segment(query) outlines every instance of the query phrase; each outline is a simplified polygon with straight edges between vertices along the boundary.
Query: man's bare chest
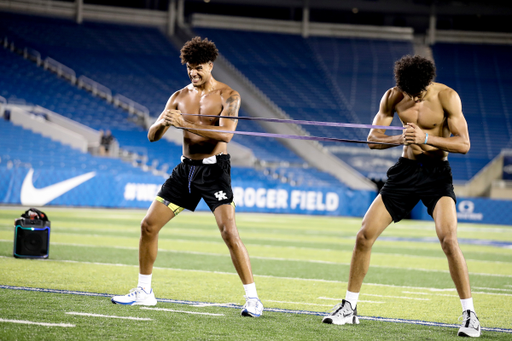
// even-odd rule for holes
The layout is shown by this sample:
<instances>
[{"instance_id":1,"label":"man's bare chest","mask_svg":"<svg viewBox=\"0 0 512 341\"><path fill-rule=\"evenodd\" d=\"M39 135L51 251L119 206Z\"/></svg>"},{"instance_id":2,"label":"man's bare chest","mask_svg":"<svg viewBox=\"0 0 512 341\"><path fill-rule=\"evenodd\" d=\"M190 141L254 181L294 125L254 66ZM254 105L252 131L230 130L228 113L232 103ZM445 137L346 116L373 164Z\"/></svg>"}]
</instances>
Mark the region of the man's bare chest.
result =
<instances>
[{"instance_id":1,"label":"man's bare chest","mask_svg":"<svg viewBox=\"0 0 512 341\"><path fill-rule=\"evenodd\" d=\"M440 103L428 101L423 101L415 103L412 101L403 101L396 106L396 111L402 123L414 123L424 129L432 129L444 125L446 118L445 113Z\"/></svg>"},{"instance_id":2,"label":"man's bare chest","mask_svg":"<svg viewBox=\"0 0 512 341\"><path fill-rule=\"evenodd\" d=\"M209 94L211 95L195 96L184 96L178 103L178 109L183 113L199 115L220 115L223 109L222 100L220 96L216 94ZM215 118L206 118L190 116L184 116L187 121L198 123L207 124L211 125L213 122L219 120Z\"/></svg>"}]
</instances>

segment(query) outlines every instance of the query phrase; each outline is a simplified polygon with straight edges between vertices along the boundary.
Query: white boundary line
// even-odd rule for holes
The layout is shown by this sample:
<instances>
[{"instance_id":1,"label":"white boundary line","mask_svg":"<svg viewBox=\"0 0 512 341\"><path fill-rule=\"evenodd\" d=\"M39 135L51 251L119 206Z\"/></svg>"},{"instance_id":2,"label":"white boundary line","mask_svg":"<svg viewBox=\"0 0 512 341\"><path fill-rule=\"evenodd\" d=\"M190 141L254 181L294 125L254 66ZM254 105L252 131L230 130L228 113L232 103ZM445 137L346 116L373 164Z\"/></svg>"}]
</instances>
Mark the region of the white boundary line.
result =
<instances>
[{"instance_id":1,"label":"white boundary line","mask_svg":"<svg viewBox=\"0 0 512 341\"><path fill-rule=\"evenodd\" d=\"M43 292L63 294L73 294L87 296L96 296L109 297L113 296L112 294L71 291L52 289L20 287L0 285L0 288L15 290L21 290ZM437 322L433 322L417 320L393 319L392 318L372 317L359 316L360 319L373 320L378 321L400 323L446 327L459 328L459 325L446 324ZM327 313L303 310L293 310L274 308L267 308L266 311L283 313L322 316L327 316ZM207 302L197 302L180 300L164 299L158 299L159 302L165 302L169 303L190 305L197 304L203 304ZM500 328L491 328L483 327L482 330L507 333L512 334L512 329ZM241 306L224 305L225 308L241 308Z\"/></svg>"},{"instance_id":2,"label":"white boundary line","mask_svg":"<svg viewBox=\"0 0 512 341\"><path fill-rule=\"evenodd\" d=\"M173 312L190 314L199 315L218 316L225 316L224 314L206 313L202 312L198 312L188 311L178 310L163 308L156 308L142 307L139 309L149 310L164 311L169 312Z\"/></svg>"},{"instance_id":3,"label":"white boundary line","mask_svg":"<svg viewBox=\"0 0 512 341\"><path fill-rule=\"evenodd\" d=\"M4 319L0 318L0 322L12 323L25 324L34 325L38 325L52 327L75 327L77 326L73 324L61 323L53 323L37 322L22 320L18 320Z\"/></svg>"},{"instance_id":4,"label":"white boundary line","mask_svg":"<svg viewBox=\"0 0 512 341\"><path fill-rule=\"evenodd\" d=\"M106 315L98 314L85 313L77 312L66 312L65 314L82 316L91 317L98 317L109 318L124 319L131 320L148 321L152 321L152 319L150 318L144 318L125 316Z\"/></svg>"}]
</instances>

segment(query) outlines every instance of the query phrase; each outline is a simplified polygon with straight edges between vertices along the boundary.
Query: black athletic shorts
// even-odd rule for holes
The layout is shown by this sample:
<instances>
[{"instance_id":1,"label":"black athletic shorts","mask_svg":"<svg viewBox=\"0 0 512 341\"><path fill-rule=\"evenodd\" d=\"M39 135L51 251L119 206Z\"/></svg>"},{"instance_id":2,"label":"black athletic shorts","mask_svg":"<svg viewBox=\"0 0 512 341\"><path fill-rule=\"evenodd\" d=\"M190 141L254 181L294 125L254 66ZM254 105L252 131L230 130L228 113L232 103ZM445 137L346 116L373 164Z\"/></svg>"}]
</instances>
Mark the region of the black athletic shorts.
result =
<instances>
[{"instance_id":1,"label":"black athletic shorts","mask_svg":"<svg viewBox=\"0 0 512 341\"><path fill-rule=\"evenodd\" d=\"M193 160L183 157L181 163L174 168L171 175L162 186L155 199L163 203L171 209L176 215L181 212L184 208L189 210L194 211L198 204L201 198L203 198L212 212L219 206L225 204L232 204L234 207L233 198L233 194L231 186L230 167L230 155L216 155L216 163L210 164L203 164L203 160Z\"/></svg>"},{"instance_id":2,"label":"black athletic shorts","mask_svg":"<svg viewBox=\"0 0 512 341\"><path fill-rule=\"evenodd\" d=\"M451 168L448 161L431 160L423 161L413 160L401 157L396 164L389 168L387 173L388 179L380 191L383 201L394 222L398 222L407 216L420 200L428 209L428 214L432 216L435 206L440 198L446 196L451 197L456 203L456 197L454 192Z\"/></svg>"}]
</instances>

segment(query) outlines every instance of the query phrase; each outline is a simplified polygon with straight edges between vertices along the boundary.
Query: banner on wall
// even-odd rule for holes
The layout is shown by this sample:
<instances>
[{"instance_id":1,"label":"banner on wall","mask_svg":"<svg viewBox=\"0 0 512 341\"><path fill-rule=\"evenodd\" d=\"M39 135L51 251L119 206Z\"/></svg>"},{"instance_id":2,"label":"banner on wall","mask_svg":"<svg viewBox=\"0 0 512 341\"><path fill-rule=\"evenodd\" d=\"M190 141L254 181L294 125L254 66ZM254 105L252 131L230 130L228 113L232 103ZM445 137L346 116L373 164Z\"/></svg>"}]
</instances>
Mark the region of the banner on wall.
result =
<instances>
[{"instance_id":1,"label":"banner on wall","mask_svg":"<svg viewBox=\"0 0 512 341\"><path fill-rule=\"evenodd\" d=\"M77 170L61 170L13 168L14 169L0 169L0 201L5 204L19 204L27 206L42 206L47 205L122 208L148 208L155 197L165 179L159 176L123 174L116 175L106 172L84 172ZM372 191L357 191L338 186L320 188L296 187L285 184L273 186L261 181L233 181L232 185L238 212L284 213L362 217L377 194ZM208 210L207 205L202 200L196 210Z\"/></svg>"}]
</instances>

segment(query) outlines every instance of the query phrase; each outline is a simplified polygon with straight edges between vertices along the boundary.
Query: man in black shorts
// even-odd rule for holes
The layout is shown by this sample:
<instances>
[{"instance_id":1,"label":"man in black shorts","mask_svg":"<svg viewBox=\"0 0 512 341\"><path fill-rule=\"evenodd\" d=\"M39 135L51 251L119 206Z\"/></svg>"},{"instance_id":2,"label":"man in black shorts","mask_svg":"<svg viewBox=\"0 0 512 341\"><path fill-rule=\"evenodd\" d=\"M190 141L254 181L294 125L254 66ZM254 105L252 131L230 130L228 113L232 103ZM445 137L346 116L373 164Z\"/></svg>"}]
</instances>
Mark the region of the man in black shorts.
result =
<instances>
[{"instance_id":1,"label":"man in black shorts","mask_svg":"<svg viewBox=\"0 0 512 341\"><path fill-rule=\"evenodd\" d=\"M368 142L382 142L404 145L402 156L397 163L388 170L388 180L368 210L362 222L362 227L357 235L352 257L346 298L336 307L331 314L323 319L323 323L338 324L358 324L357 311L357 302L362 284L369 267L372 246L378 237L392 221L397 222L406 217L417 203L421 200L434 220L437 234L448 261L450 273L460 298L463 311L463 323L457 335L476 337L480 336L480 325L474 309L466 263L458 244L456 232L457 228L456 201L453 189L451 169L447 160L448 152L465 154L469 151L470 143L467 124L462 112L462 105L458 95L454 90L443 84L433 82L435 75L435 68L432 62L419 56L405 56L395 63L395 72L396 86L388 90L381 99L379 111L373 121L373 125L390 126L395 112L405 127L403 134L391 136L385 135L385 129L372 129L368 137ZM390 146L369 143L370 149L389 148Z\"/></svg>"},{"instance_id":2,"label":"man in black shorts","mask_svg":"<svg viewBox=\"0 0 512 341\"><path fill-rule=\"evenodd\" d=\"M196 37L186 43L181 50L181 61L186 65L191 84L173 94L168 101L164 110L157 120L149 129L148 137L151 142L158 141L171 126L183 129L183 154L182 161L173 171L171 176L163 185L141 224L141 234L139 246L139 284L130 294L112 297L112 303L131 305L156 305L156 300L151 287L152 272L158 249L158 234L161 228L184 209L194 211L202 197L213 213L222 236L230 252L233 263L245 289L246 302L241 312L242 316L259 317L263 311L263 306L258 297L247 251L239 236L235 221L235 208L231 186L230 169L230 157L227 153L227 144L233 136L219 131L235 131L238 120L228 117L237 117L240 105L240 95L226 84L216 81L212 75L213 62L219 54L213 42ZM216 118L185 115L181 113L191 114L218 115ZM196 130L207 128L214 131Z\"/></svg>"}]
</instances>

